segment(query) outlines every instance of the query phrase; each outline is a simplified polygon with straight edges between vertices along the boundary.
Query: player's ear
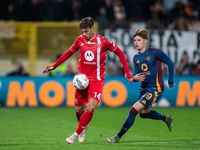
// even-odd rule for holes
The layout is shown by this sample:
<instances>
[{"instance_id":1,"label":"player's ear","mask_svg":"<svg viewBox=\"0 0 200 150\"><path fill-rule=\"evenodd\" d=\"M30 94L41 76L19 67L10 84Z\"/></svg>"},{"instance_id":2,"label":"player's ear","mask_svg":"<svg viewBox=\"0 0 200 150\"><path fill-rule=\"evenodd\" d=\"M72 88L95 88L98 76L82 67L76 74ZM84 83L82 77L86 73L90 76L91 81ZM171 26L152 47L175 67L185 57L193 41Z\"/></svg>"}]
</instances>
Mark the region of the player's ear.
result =
<instances>
[{"instance_id":1,"label":"player's ear","mask_svg":"<svg viewBox=\"0 0 200 150\"><path fill-rule=\"evenodd\" d=\"M145 44L147 44L148 40L146 38L145 40Z\"/></svg>"}]
</instances>

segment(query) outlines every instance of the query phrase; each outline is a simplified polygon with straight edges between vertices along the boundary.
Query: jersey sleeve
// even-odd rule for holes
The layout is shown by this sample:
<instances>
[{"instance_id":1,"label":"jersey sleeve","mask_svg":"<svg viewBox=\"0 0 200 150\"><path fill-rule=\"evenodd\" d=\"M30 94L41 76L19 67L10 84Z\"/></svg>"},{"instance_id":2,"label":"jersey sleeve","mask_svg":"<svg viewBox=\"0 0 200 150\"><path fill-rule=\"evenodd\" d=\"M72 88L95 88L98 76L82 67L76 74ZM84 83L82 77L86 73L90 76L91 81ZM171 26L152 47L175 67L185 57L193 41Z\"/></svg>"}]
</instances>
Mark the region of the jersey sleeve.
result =
<instances>
[{"instance_id":1,"label":"jersey sleeve","mask_svg":"<svg viewBox=\"0 0 200 150\"><path fill-rule=\"evenodd\" d=\"M80 35L75 41L73 45L71 46L69 50L71 50L73 52L77 52L79 50L80 40Z\"/></svg>"},{"instance_id":2,"label":"jersey sleeve","mask_svg":"<svg viewBox=\"0 0 200 150\"><path fill-rule=\"evenodd\" d=\"M69 50L67 51L57 60L53 66L55 67L53 68L55 68L65 61L72 55L75 53Z\"/></svg>"},{"instance_id":3,"label":"jersey sleeve","mask_svg":"<svg viewBox=\"0 0 200 150\"><path fill-rule=\"evenodd\" d=\"M174 82L173 83L174 69L174 65L173 61L169 58L169 56L162 51L163 50L157 49L158 50L154 51L154 53L158 58L159 60L163 62L167 65L168 65L168 69L169 77L168 82L169 84L173 84Z\"/></svg>"},{"instance_id":4,"label":"jersey sleeve","mask_svg":"<svg viewBox=\"0 0 200 150\"><path fill-rule=\"evenodd\" d=\"M115 43L110 40L111 39L106 38L105 45L106 49L112 52L114 52L116 50L117 46Z\"/></svg>"},{"instance_id":5,"label":"jersey sleeve","mask_svg":"<svg viewBox=\"0 0 200 150\"><path fill-rule=\"evenodd\" d=\"M139 70L139 68L135 60L135 55L133 58L134 70L133 76L140 73Z\"/></svg>"}]
</instances>

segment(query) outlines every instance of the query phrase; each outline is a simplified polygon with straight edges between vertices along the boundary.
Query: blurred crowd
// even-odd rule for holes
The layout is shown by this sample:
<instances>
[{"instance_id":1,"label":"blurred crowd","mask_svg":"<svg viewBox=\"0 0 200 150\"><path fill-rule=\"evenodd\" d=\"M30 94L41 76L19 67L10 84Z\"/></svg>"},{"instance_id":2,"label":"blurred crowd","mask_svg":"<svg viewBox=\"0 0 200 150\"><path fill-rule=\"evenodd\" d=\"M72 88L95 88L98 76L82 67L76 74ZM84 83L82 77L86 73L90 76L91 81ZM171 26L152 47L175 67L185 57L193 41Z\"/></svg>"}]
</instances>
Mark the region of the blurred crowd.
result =
<instances>
[{"instance_id":1,"label":"blurred crowd","mask_svg":"<svg viewBox=\"0 0 200 150\"><path fill-rule=\"evenodd\" d=\"M97 22L98 20L100 30L110 27L127 27L130 22L146 22L148 29L169 29L188 30L186 21L199 21L200 17L200 0L0 0L0 20L5 21L13 20L14 21L79 21L84 17L89 16L93 17Z\"/></svg>"},{"instance_id":2,"label":"blurred crowd","mask_svg":"<svg viewBox=\"0 0 200 150\"><path fill-rule=\"evenodd\" d=\"M99 25L99 33L102 34L104 33L104 29L109 28L130 28L131 23L138 22L145 22L147 29L162 29L185 30L189 30L188 23L195 21L200 21L200 0L0 0L0 21L68 21L79 21L83 18L89 16L93 17L95 21L97 21ZM189 64L187 52L185 52L178 68L175 69L177 75L200 75L200 63L199 59ZM69 75L73 75L77 73L70 64L67 66L65 66L56 72L52 72L49 76ZM23 70L18 63L15 70L12 72L8 73L8 76L17 75L23 75L27 76L30 75Z\"/></svg>"}]
</instances>

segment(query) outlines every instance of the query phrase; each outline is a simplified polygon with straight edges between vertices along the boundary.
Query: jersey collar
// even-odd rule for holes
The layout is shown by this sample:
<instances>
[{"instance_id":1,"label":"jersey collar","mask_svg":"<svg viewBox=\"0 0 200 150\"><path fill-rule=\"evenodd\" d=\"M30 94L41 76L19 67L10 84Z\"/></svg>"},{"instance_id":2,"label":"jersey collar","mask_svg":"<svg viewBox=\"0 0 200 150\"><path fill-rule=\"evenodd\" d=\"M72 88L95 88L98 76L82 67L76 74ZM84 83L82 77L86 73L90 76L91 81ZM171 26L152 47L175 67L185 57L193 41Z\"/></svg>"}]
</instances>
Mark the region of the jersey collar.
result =
<instances>
[{"instance_id":1,"label":"jersey collar","mask_svg":"<svg viewBox=\"0 0 200 150\"><path fill-rule=\"evenodd\" d=\"M94 39L95 38L97 34L95 33L94 37L89 40L90 41Z\"/></svg>"}]
</instances>

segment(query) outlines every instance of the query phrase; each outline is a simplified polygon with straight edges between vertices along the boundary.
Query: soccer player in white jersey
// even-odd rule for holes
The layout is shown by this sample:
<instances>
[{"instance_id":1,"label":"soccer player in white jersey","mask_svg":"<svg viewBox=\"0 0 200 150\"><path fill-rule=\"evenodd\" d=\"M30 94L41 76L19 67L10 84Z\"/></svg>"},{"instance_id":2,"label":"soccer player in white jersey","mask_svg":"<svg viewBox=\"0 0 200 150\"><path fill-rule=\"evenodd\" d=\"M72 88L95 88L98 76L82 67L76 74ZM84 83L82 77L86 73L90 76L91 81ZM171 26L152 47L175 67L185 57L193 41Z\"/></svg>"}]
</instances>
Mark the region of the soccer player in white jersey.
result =
<instances>
[{"instance_id":1,"label":"soccer player in white jersey","mask_svg":"<svg viewBox=\"0 0 200 150\"><path fill-rule=\"evenodd\" d=\"M89 123L92 119L95 107L97 106L101 99L103 88L105 76L106 66L106 61L107 51L114 52L120 59L123 65L125 72L125 78L131 83L133 82L133 78L131 74L130 74L126 58L123 52L119 49L117 45L107 38L97 34L94 31L94 20L90 17L85 17L80 22L80 30L82 31L82 35L78 36L74 44L56 61L54 65L46 67L43 71L43 73L47 73L52 70L56 69L56 67L68 59L72 55L80 49L79 59L78 66L78 73L87 75L89 79L89 87L84 90L80 90L76 89L75 94L75 111L77 119L79 123L77 128L75 132L69 137L65 141L72 145L78 137L79 142L83 142L85 138L85 133ZM138 73L138 77L140 80L144 80L144 76L140 76ZM86 111L84 111L84 107L87 103Z\"/></svg>"}]
</instances>

